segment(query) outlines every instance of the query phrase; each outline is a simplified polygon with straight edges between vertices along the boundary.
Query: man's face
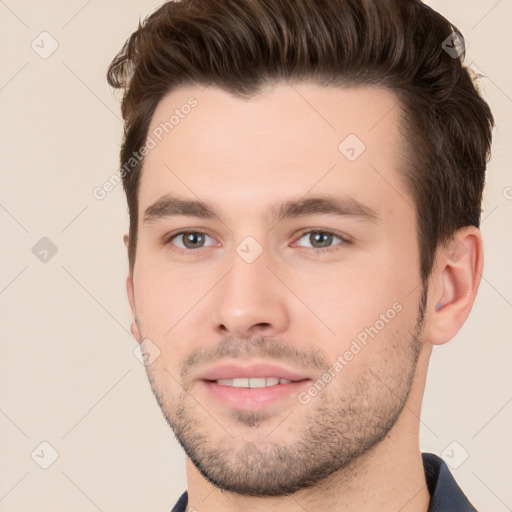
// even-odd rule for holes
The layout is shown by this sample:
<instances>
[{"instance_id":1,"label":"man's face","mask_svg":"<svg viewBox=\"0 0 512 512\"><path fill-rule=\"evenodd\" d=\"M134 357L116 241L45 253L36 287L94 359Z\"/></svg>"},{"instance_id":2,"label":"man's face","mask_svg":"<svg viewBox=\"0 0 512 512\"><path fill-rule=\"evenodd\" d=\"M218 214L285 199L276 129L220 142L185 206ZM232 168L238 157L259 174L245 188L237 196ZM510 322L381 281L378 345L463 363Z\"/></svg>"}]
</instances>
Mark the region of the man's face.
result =
<instances>
[{"instance_id":1,"label":"man's face","mask_svg":"<svg viewBox=\"0 0 512 512\"><path fill-rule=\"evenodd\" d=\"M226 490L249 495L282 495L312 485L366 453L392 429L408 397L422 343L419 307L422 293L414 205L399 176L400 162L399 109L394 94L379 88L326 88L312 84L281 84L249 100L237 99L216 88L183 87L172 92L158 105L148 133L157 143L146 157L139 190L139 228L131 300L142 339L158 357L146 367L152 388L165 416L191 460L209 481ZM171 203L154 204L168 198L207 202L218 216L172 215ZM213 382L219 376L234 377L287 377L295 382L251 380L248 385L271 385L264 388L243 389ZM307 204L307 199L330 196L342 214L326 213L325 203ZM181 114L167 135L162 137L162 126L178 109ZM227 374L214 373L223 364L232 365ZM299 201L295 208L281 209L283 202ZM192 96L198 103L192 108L182 108ZM260 363L275 365L273 369L258 369ZM197 233L176 235L180 230Z\"/></svg>"}]
</instances>

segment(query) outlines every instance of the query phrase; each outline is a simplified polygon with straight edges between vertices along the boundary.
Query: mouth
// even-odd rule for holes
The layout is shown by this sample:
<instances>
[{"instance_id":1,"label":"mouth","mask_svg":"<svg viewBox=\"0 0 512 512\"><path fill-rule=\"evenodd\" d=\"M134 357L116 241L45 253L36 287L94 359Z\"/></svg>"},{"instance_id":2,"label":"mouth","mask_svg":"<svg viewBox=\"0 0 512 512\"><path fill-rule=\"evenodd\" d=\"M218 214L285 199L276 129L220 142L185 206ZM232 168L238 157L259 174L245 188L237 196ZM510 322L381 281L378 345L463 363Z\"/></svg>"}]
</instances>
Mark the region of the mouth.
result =
<instances>
[{"instance_id":1,"label":"mouth","mask_svg":"<svg viewBox=\"0 0 512 512\"><path fill-rule=\"evenodd\" d=\"M208 397L207 402L213 402L231 410L248 411L261 411L277 404L280 412L289 406L299 406L297 395L311 385L312 379L304 379L293 381L288 379L272 377L264 378L242 378L207 380L199 381Z\"/></svg>"},{"instance_id":2,"label":"mouth","mask_svg":"<svg viewBox=\"0 0 512 512\"><path fill-rule=\"evenodd\" d=\"M280 383L286 384L292 382L303 380L309 378L308 375L280 365L261 361L248 364L235 363L232 361L228 361L211 367L198 375L199 379L210 381L214 381L226 385L231 385L235 387L248 387L252 388L276 385Z\"/></svg>"},{"instance_id":3,"label":"mouth","mask_svg":"<svg viewBox=\"0 0 512 512\"><path fill-rule=\"evenodd\" d=\"M292 380L276 377L262 377L250 378L239 377L235 378L228 378L213 380L207 382L214 382L220 385L233 387L240 388L248 388L252 389L259 388L264 388L278 385L289 384Z\"/></svg>"},{"instance_id":4,"label":"mouth","mask_svg":"<svg viewBox=\"0 0 512 512\"><path fill-rule=\"evenodd\" d=\"M262 361L245 365L231 361L222 363L208 369L199 376L199 380L209 400L234 410L261 410L278 402L282 404L286 401L290 402L300 391L311 383L312 379L304 374L293 369Z\"/></svg>"}]
</instances>

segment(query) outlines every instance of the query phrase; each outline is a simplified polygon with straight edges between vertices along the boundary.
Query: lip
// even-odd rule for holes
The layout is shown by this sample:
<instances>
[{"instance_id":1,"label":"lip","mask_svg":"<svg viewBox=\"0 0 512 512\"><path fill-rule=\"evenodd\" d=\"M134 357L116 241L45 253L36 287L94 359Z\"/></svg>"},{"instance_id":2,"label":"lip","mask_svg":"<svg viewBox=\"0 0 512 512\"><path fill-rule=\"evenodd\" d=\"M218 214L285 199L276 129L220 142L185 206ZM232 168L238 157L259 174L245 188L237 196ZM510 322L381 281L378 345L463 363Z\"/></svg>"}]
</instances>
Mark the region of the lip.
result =
<instances>
[{"instance_id":1,"label":"lip","mask_svg":"<svg viewBox=\"0 0 512 512\"><path fill-rule=\"evenodd\" d=\"M275 402L280 402L296 397L299 392L313 381L311 377L297 371L275 364L260 361L244 365L239 363L229 362L218 364L206 370L199 375L198 379L208 395L210 397L231 409L256 411L261 410ZM259 388L241 388L219 384L215 381L219 379L248 378L257 378L274 377L291 381L287 383Z\"/></svg>"},{"instance_id":2,"label":"lip","mask_svg":"<svg viewBox=\"0 0 512 512\"><path fill-rule=\"evenodd\" d=\"M206 381L214 381L220 379L247 378L276 377L293 381L302 381L306 379L310 379L310 377L295 371L274 364L259 362L261 363L253 363L249 365L243 365L231 363L226 363L217 365L207 370L199 376L199 379Z\"/></svg>"},{"instance_id":3,"label":"lip","mask_svg":"<svg viewBox=\"0 0 512 512\"><path fill-rule=\"evenodd\" d=\"M260 411L274 403L282 402L291 398L296 398L297 394L311 383L311 379L306 379L262 388L240 388L218 384L214 381L204 380L200 381L205 388L209 396L231 409L240 410Z\"/></svg>"}]
</instances>

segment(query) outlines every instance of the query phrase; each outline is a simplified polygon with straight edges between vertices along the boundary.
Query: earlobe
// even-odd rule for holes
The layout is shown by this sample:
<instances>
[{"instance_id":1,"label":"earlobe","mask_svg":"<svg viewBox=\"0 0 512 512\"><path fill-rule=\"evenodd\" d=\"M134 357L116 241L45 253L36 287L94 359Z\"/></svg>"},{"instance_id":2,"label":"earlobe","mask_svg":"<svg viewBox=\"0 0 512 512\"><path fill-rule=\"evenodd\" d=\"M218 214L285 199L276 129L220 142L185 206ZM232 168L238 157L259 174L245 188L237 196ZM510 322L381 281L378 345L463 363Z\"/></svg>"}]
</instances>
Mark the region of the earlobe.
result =
<instances>
[{"instance_id":1,"label":"earlobe","mask_svg":"<svg viewBox=\"0 0 512 512\"><path fill-rule=\"evenodd\" d=\"M135 293L134 289L133 276L131 272L130 272L126 280L126 286L127 294L132 314L132 320L130 329L133 337L139 344L142 340L137 318L135 303Z\"/></svg>"},{"instance_id":2,"label":"earlobe","mask_svg":"<svg viewBox=\"0 0 512 512\"><path fill-rule=\"evenodd\" d=\"M137 319L134 319L131 324L130 329L132 335L136 341L140 344L142 341L142 339L139 328L138 329Z\"/></svg>"},{"instance_id":3,"label":"earlobe","mask_svg":"<svg viewBox=\"0 0 512 512\"><path fill-rule=\"evenodd\" d=\"M436 256L436 261L429 285L429 299L427 305L425 332L425 340L434 345L444 344L454 337L467 319L473 305L480 282L483 269L483 250L481 234L478 228L470 226L457 231L453 239L448 243L438 248Z\"/></svg>"},{"instance_id":4,"label":"earlobe","mask_svg":"<svg viewBox=\"0 0 512 512\"><path fill-rule=\"evenodd\" d=\"M142 340L140 330L138 325L135 304L135 294L134 290L133 277L131 271L126 280L126 286L127 294L132 314L132 321L130 329L133 336L139 344Z\"/></svg>"},{"instance_id":5,"label":"earlobe","mask_svg":"<svg viewBox=\"0 0 512 512\"><path fill-rule=\"evenodd\" d=\"M133 279L133 275L131 271L130 271L127 277L126 282L126 289L129 302L132 314L132 320L130 330L133 336L138 343L141 343L142 339L136 314L135 299L135 295ZM125 234L123 237L123 241L127 249L129 248L129 235Z\"/></svg>"}]
</instances>

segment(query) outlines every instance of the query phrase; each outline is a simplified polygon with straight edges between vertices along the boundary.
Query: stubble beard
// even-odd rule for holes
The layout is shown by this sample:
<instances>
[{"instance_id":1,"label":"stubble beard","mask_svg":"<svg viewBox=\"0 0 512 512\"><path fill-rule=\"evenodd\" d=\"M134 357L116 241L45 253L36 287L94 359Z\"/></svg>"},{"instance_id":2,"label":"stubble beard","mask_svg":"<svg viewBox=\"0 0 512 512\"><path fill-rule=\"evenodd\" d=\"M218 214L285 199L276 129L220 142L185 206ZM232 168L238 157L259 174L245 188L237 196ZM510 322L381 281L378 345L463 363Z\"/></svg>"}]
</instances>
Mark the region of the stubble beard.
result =
<instances>
[{"instance_id":1,"label":"stubble beard","mask_svg":"<svg viewBox=\"0 0 512 512\"><path fill-rule=\"evenodd\" d=\"M222 439L212 440L212 431L217 425L209 412L183 389L172 398L165 391L164 381L175 381L170 376L146 368L153 393L167 422L186 453L203 477L216 487L235 494L258 497L285 496L315 485L336 472L353 470L353 462L374 448L390 431L398 420L410 393L423 343L421 339L426 302L427 289L424 285L415 327L408 334L408 343L403 339L397 344L406 349L402 359L389 369L384 366L369 368L354 381L344 381L341 393L336 396L326 389L308 405L312 407L306 416L299 435L289 440L280 438L274 443L271 436L257 436L258 441L246 443L236 449L229 446L231 438L226 427ZM265 411L231 411L230 418L254 432L269 420ZM296 417L293 411L283 422L295 422ZM298 410L302 413L302 405L297 403Z\"/></svg>"}]
</instances>

